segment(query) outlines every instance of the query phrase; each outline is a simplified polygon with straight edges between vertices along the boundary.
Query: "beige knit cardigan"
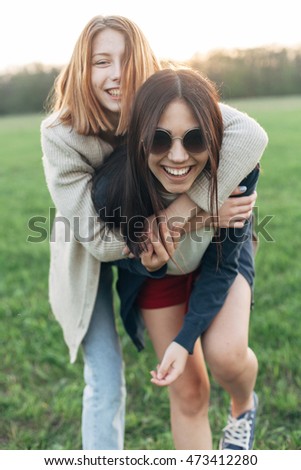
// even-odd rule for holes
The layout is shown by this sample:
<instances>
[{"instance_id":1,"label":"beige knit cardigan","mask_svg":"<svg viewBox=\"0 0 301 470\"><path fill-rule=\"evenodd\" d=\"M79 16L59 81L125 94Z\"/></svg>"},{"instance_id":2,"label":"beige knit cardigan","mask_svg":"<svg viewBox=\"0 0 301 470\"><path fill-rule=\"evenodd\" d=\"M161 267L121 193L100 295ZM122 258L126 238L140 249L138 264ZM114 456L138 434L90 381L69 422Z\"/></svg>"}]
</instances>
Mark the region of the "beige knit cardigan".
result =
<instances>
[{"instance_id":1,"label":"beige knit cardigan","mask_svg":"<svg viewBox=\"0 0 301 470\"><path fill-rule=\"evenodd\" d=\"M112 150L111 146L97 137L80 135L71 128L60 123L57 114L46 117L41 126L41 138L44 170L49 191L57 211L53 226L50 243L49 299L52 310L62 329L65 341L69 349L70 361L76 361L78 349L88 329L96 297L100 272L101 262L113 261L122 257L123 242L107 231L99 224L91 199L91 182L95 169ZM246 115L224 104L220 104L224 125L224 134L218 173L219 204L223 203L237 185L255 166L261 157L267 143L267 135L258 123ZM208 211L208 181L202 174L187 194L200 207Z\"/></svg>"}]
</instances>

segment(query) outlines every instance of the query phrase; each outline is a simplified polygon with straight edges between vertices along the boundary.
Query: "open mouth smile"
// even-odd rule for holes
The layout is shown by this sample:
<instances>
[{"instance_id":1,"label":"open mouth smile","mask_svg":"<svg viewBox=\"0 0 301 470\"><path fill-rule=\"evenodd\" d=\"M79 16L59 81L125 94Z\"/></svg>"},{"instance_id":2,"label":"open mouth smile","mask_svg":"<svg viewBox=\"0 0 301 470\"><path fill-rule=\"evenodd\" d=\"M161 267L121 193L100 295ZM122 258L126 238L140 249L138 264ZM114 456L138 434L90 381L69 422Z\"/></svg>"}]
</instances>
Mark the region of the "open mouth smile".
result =
<instances>
[{"instance_id":1,"label":"open mouth smile","mask_svg":"<svg viewBox=\"0 0 301 470\"><path fill-rule=\"evenodd\" d=\"M118 88L110 88L112 89L108 89L107 92L110 96L117 98L120 98L121 96L121 90Z\"/></svg>"},{"instance_id":2,"label":"open mouth smile","mask_svg":"<svg viewBox=\"0 0 301 470\"><path fill-rule=\"evenodd\" d=\"M187 175L191 170L192 167L191 166L183 168L176 168L168 167L164 166L163 168L165 172L169 175L178 177L182 177Z\"/></svg>"}]
</instances>

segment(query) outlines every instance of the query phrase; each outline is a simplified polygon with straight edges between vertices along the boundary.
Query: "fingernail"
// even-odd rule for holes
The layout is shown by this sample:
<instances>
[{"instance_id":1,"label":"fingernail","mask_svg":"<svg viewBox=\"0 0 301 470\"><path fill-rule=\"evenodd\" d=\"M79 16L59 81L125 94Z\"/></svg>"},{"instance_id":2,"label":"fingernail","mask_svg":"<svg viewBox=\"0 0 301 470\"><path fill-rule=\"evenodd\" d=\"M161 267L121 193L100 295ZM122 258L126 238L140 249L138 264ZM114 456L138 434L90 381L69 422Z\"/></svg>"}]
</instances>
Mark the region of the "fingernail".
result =
<instances>
[{"instance_id":1,"label":"fingernail","mask_svg":"<svg viewBox=\"0 0 301 470\"><path fill-rule=\"evenodd\" d=\"M126 252L126 248L123 249L121 254L123 255L121 256L124 256Z\"/></svg>"},{"instance_id":2,"label":"fingernail","mask_svg":"<svg viewBox=\"0 0 301 470\"><path fill-rule=\"evenodd\" d=\"M245 192L247 189L247 187L245 186L239 186L239 189L241 193Z\"/></svg>"}]
</instances>

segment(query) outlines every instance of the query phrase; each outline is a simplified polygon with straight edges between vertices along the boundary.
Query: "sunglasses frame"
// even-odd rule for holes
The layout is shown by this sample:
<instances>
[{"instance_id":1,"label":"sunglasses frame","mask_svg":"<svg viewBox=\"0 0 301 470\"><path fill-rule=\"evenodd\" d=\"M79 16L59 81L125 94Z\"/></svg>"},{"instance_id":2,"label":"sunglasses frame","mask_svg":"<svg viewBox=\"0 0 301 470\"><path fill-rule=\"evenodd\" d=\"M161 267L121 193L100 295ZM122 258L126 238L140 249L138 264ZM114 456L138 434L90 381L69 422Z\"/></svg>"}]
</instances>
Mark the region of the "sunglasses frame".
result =
<instances>
[{"instance_id":1,"label":"sunglasses frame","mask_svg":"<svg viewBox=\"0 0 301 470\"><path fill-rule=\"evenodd\" d=\"M196 151L192 151L187 148L187 143L185 146L185 139L189 133L190 133L194 131L199 131L200 134L203 139L203 136L200 128L199 127L195 127L187 130L182 137L176 137L178 136L173 137L170 132L165 129L159 128L156 129L151 147L150 152L155 155L159 155L163 154L167 152L171 149L173 141L176 140L180 140L182 141L182 145L187 152L191 154L195 154L200 153L206 150L206 146L205 142L203 142L203 146L198 150ZM153 148L155 137L155 136L158 131L162 133L167 136L168 136L169 140L169 145L165 149L158 151L153 152Z\"/></svg>"}]
</instances>

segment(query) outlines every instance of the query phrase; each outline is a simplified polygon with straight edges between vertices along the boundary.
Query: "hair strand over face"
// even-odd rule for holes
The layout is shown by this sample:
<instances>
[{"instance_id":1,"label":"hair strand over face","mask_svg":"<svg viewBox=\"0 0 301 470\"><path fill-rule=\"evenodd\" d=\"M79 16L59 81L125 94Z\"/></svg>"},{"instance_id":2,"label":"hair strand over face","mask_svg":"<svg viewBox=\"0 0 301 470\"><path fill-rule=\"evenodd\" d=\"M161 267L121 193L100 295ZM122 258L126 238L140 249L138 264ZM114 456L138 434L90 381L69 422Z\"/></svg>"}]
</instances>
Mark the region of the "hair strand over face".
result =
<instances>
[{"instance_id":1,"label":"hair strand over face","mask_svg":"<svg viewBox=\"0 0 301 470\"><path fill-rule=\"evenodd\" d=\"M134 96L139 87L144 83L147 78L160 69L160 65L142 32L135 23L122 16L96 16L90 20L82 32L77 41L69 64L64 68L56 79L50 100L51 106L51 111L59 111L61 122L67 125L71 125L79 134L88 135L97 135L100 131L109 132L114 132L119 135L123 135L127 130L129 114ZM106 28L121 32L125 40L125 54L121 79L122 98L119 122L117 127L111 122L102 106L97 100L93 91L91 80L92 62L92 46L94 37Z\"/></svg>"}]
</instances>

